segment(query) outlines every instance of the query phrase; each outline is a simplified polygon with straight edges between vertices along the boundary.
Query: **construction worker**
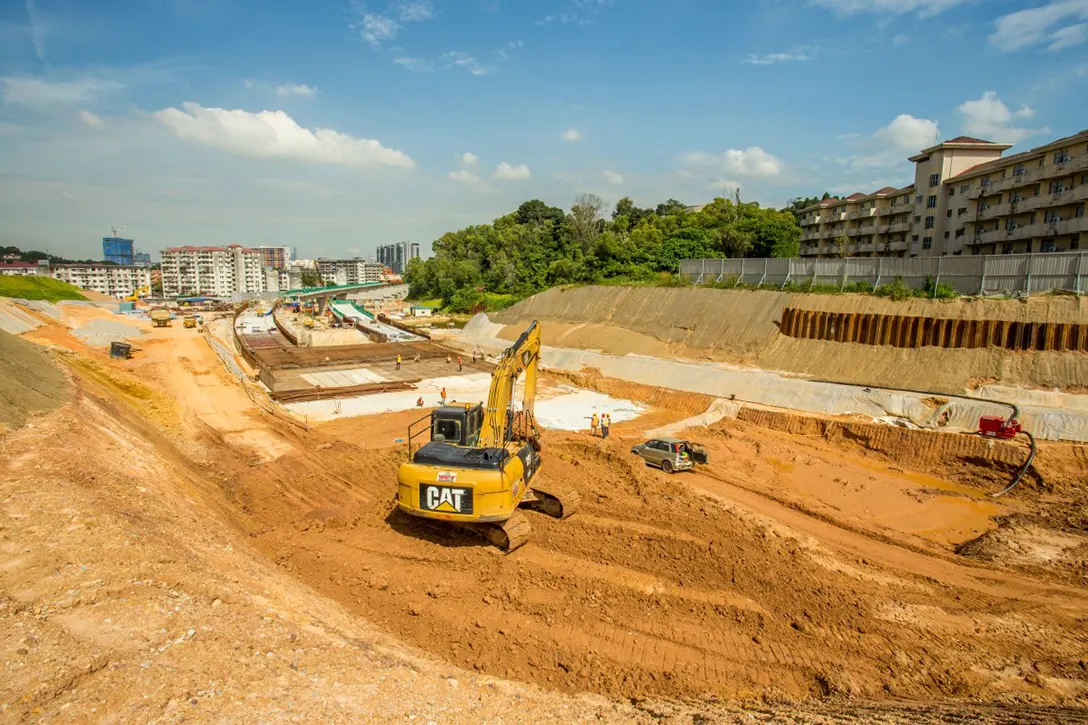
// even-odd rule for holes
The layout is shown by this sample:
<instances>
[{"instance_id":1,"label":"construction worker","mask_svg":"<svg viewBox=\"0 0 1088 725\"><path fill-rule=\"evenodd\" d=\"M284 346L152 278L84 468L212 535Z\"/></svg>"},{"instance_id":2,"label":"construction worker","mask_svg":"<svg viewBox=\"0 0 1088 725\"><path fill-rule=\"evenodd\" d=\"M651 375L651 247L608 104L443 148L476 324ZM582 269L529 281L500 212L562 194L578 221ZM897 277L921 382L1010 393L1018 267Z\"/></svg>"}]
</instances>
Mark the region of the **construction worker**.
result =
<instances>
[{"instance_id":1,"label":"construction worker","mask_svg":"<svg viewBox=\"0 0 1088 725\"><path fill-rule=\"evenodd\" d=\"M398 353L396 357L396 362L395 369L399 371L401 368L402 358L400 354Z\"/></svg>"},{"instance_id":2,"label":"construction worker","mask_svg":"<svg viewBox=\"0 0 1088 725\"><path fill-rule=\"evenodd\" d=\"M448 366L452 361L451 355L448 353L446 358L446 362Z\"/></svg>"},{"instance_id":3,"label":"construction worker","mask_svg":"<svg viewBox=\"0 0 1088 725\"><path fill-rule=\"evenodd\" d=\"M464 370L463 369L463 357L459 355L458 360L458 368L459 372Z\"/></svg>"},{"instance_id":4,"label":"construction worker","mask_svg":"<svg viewBox=\"0 0 1088 725\"><path fill-rule=\"evenodd\" d=\"M475 363L477 359L477 352L475 346L472 352L472 363L476 364Z\"/></svg>"},{"instance_id":5,"label":"construction worker","mask_svg":"<svg viewBox=\"0 0 1088 725\"><path fill-rule=\"evenodd\" d=\"M447 401L447 389L443 386L440 393L441 401L442 405L445 405Z\"/></svg>"},{"instance_id":6,"label":"construction worker","mask_svg":"<svg viewBox=\"0 0 1088 725\"><path fill-rule=\"evenodd\" d=\"M601 420L601 438L607 439L609 435L611 423L610 413L607 412L602 415Z\"/></svg>"},{"instance_id":7,"label":"construction worker","mask_svg":"<svg viewBox=\"0 0 1088 725\"><path fill-rule=\"evenodd\" d=\"M595 410L591 417L591 436L599 436L599 418L598 414Z\"/></svg>"},{"instance_id":8,"label":"construction worker","mask_svg":"<svg viewBox=\"0 0 1088 725\"><path fill-rule=\"evenodd\" d=\"M417 400L416 405L420 408L424 406L424 400L422 396L420 396Z\"/></svg>"}]
</instances>

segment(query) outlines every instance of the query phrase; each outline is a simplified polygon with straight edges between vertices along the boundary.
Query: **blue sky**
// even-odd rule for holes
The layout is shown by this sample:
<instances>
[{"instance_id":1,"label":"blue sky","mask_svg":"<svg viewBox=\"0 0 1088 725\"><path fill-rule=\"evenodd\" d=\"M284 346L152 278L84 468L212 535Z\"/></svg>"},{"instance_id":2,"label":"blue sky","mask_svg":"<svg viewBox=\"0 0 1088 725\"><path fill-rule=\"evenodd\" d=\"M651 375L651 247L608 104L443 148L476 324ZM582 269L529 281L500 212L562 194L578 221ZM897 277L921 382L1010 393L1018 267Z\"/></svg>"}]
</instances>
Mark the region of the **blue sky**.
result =
<instances>
[{"instance_id":1,"label":"blue sky","mask_svg":"<svg viewBox=\"0 0 1088 725\"><path fill-rule=\"evenodd\" d=\"M100 255L100 238L116 225L147 251L185 243L289 244L305 256L369 256L377 245L407 238L428 245L444 231L490 220L532 197L567 208L581 192L597 193L609 204L626 195L647 206L671 197L697 204L739 186L743 197L779 207L792 196L869 190L912 181L906 157L940 138L966 134L1030 147L1088 126L1088 0L507 0L260 0L3 0L0 14L0 243L82 257Z\"/></svg>"}]
</instances>

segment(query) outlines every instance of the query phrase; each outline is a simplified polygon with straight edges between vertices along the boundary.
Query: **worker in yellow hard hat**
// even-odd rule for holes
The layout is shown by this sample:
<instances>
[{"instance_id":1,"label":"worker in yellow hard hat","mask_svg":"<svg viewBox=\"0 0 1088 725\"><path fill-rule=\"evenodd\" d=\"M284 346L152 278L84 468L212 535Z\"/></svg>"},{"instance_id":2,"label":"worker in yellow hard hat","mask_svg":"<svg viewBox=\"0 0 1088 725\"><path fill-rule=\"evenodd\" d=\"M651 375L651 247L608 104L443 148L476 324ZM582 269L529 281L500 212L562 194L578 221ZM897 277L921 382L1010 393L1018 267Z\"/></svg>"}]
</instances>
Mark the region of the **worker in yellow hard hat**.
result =
<instances>
[{"instance_id":1,"label":"worker in yellow hard hat","mask_svg":"<svg viewBox=\"0 0 1088 725\"><path fill-rule=\"evenodd\" d=\"M397 370L401 370L402 356L398 353L396 357L396 362L395 369Z\"/></svg>"},{"instance_id":2,"label":"worker in yellow hard hat","mask_svg":"<svg viewBox=\"0 0 1088 725\"><path fill-rule=\"evenodd\" d=\"M591 435L596 437L599 433L599 428L600 422L598 414L595 410L591 417Z\"/></svg>"}]
</instances>

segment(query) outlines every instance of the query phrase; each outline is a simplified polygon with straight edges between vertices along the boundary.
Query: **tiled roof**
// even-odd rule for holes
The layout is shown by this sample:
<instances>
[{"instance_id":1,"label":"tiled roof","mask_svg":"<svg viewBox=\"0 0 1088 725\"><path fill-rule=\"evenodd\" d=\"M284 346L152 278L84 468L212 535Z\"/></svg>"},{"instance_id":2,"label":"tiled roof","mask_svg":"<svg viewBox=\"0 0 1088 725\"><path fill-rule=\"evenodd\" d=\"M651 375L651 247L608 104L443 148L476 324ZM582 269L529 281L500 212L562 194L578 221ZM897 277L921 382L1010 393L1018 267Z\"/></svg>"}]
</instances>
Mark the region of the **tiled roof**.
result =
<instances>
[{"instance_id":1,"label":"tiled roof","mask_svg":"<svg viewBox=\"0 0 1088 725\"><path fill-rule=\"evenodd\" d=\"M852 201L859 200L865 197L867 195L860 193L856 193L846 197L846 201Z\"/></svg>"},{"instance_id":2,"label":"tiled roof","mask_svg":"<svg viewBox=\"0 0 1088 725\"><path fill-rule=\"evenodd\" d=\"M972 144L994 144L994 142L965 136L960 136L944 142L945 143Z\"/></svg>"},{"instance_id":3,"label":"tiled roof","mask_svg":"<svg viewBox=\"0 0 1088 725\"><path fill-rule=\"evenodd\" d=\"M0 268L18 269L35 268L39 265L35 262L13 261L6 261L4 262L0 262Z\"/></svg>"}]
</instances>

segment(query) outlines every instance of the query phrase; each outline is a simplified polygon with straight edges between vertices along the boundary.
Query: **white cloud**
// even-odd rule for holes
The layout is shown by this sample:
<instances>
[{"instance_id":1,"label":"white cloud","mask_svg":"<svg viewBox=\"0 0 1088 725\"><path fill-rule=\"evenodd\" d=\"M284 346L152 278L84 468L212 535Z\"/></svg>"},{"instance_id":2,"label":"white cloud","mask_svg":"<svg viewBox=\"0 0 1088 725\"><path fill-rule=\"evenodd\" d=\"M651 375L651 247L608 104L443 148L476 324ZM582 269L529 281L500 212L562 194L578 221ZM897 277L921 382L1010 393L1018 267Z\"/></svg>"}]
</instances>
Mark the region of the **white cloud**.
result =
<instances>
[{"instance_id":1,"label":"white cloud","mask_svg":"<svg viewBox=\"0 0 1088 725\"><path fill-rule=\"evenodd\" d=\"M57 81L28 76L7 76L0 79L0 95L4 102L38 108L54 105L67 104L81 104L94 99L105 93L117 91L124 87L120 82L94 78L85 78L69 81Z\"/></svg>"},{"instance_id":2,"label":"white cloud","mask_svg":"<svg viewBox=\"0 0 1088 725\"><path fill-rule=\"evenodd\" d=\"M1011 52L1046 44L1049 50L1055 51L1081 44L1088 40L1088 29L1083 22L1077 23L1072 22L1088 20L1088 0L1053 0L1047 4L1015 12L999 17L995 22L995 30L989 37L989 42L1003 52Z\"/></svg>"},{"instance_id":3,"label":"white cloud","mask_svg":"<svg viewBox=\"0 0 1088 725\"><path fill-rule=\"evenodd\" d=\"M99 116L85 109L78 112L78 116L79 120L86 125L96 129L100 129L104 127L104 122Z\"/></svg>"},{"instance_id":4,"label":"white cloud","mask_svg":"<svg viewBox=\"0 0 1088 725\"><path fill-rule=\"evenodd\" d=\"M384 42L395 39L403 29L402 23L418 22L428 20L434 16L433 4L425 0L403 0L392 5L386 13L368 12L360 2L356 6L360 15L358 23L351 26L358 31L360 36L374 50L379 50Z\"/></svg>"},{"instance_id":5,"label":"white cloud","mask_svg":"<svg viewBox=\"0 0 1088 725\"><path fill-rule=\"evenodd\" d=\"M687 152L680 155L680 160L683 165L691 167L715 167L741 176L762 177L771 177L780 174L784 166L781 160L759 147L752 147L746 150L730 149L723 154L713 154L705 152Z\"/></svg>"},{"instance_id":6,"label":"white cloud","mask_svg":"<svg viewBox=\"0 0 1088 725\"><path fill-rule=\"evenodd\" d=\"M742 62L752 65L770 65L787 62L796 62L812 60L812 56L805 51L797 49L792 51L772 53L761 55L751 54Z\"/></svg>"},{"instance_id":7,"label":"white cloud","mask_svg":"<svg viewBox=\"0 0 1088 725\"><path fill-rule=\"evenodd\" d=\"M363 40L369 44L374 51L380 49L382 42L395 38L402 27L393 18L375 13L364 13L362 16L360 34Z\"/></svg>"},{"instance_id":8,"label":"white cloud","mask_svg":"<svg viewBox=\"0 0 1088 725\"><path fill-rule=\"evenodd\" d=\"M428 73L434 71L434 66L432 62L424 58L412 57L395 57L392 63L402 66L407 70L414 73Z\"/></svg>"},{"instance_id":9,"label":"white cloud","mask_svg":"<svg viewBox=\"0 0 1088 725\"><path fill-rule=\"evenodd\" d=\"M283 97L293 95L299 95L311 98L315 96L318 90L316 87L309 86L305 84L300 84L284 83L276 88L276 95Z\"/></svg>"},{"instance_id":10,"label":"white cloud","mask_svg":"<svg viewBox=\"0 0 1088 725\"><path fill-rule=\"evenodd\" d=\"M466 152L460 157L460 161L463 167L467 169L476 169L479 165L479 157L475 154L470 152Z\"/></svg>"},{"instance_id":11,"label":"white cloud","mask_svg":"<svg viewBox=\"0 0 1088 725\"><path fill-rule=\"evenodd\" d=\"M837 159L839 163L856 169L891 169L904 168L905 159L936 143L939 131L937 122L927 119L917 118L909 114L900 114L892 122L868 136L864 136L856 141L853 155Z\"/></svg>"},{"instance_id":12,"label":"white cloud","mask_svg":"<svg viewBox=\"0 0 1088 725\"><path fill-rule=\"evenodd\" d=\"M342 165L365 168L388 166L414 168L415 162L401 151L384 147L377 140L361 139L330 129L311 130L301 127L284 111L262 111L257 113L217 108L205 108L196 103L186 102L183 110L168 107L151 115L182 139L194 141L240 157L282 159L322 164Z\"/></svg>"},{"instance_id":13,"label":"white cloud","mask_svg":"<svg viewBox=\"0 0 1088 725\"><path fill-rule=\"evenodd\" d=\"M411 22L424 21L430 19L434 13L433 5L430 2L418 1L399 2L396 6L396 11L400 20L406 22Z\"/></svg>"},{"instance_id":14,"label":"white cloud","mask_svg":"<svg viewBox=\"0 0 1088 725\"><path fill-rule=\"evenodd\" d=\"M493 174L494 178L502 180L524 180L531 177L531 171L528 166L522 164L513 166L504 161L498 164Z\"/></svg>"},{"instance_id":15,"label":"white cloud","mask_svg":"<svg viewBox=\"0 0 1088 725\"><path fill-rule=\"evenodd\" d=\"M875 139L900 151L904 151L913 154L936 143L938 136L938 126L935 121L917 118L909 114L900 114L887 126L877 131L874 135Z\"/></svg>"},{"instance_id":16,"label":"white cloud","mask_svg":"<svg viewBox=\"0 0 1088 725\"><path fill-rule=\"evenodd\" d=\"M562 135L563 140L570 142L576 142L582 139L583 135L582 132L577 129L572 128L565 131Z\"/></svg>"},{"instance_id":17,"label":"white cloud","mask_svg":"<svg viewBox=\"0 0 1088 725\"><path fill-rule=\"evenodd\" d=\"M248 90L251 90L255 88L255 83L251 78L243 79L243 87Z\"/></svg>"},{"instance_id":18,"label":"white cloud","mask_svg":"<svg viewBox=\"0 0 1088 725\"><path fill-rule=\"evenodd\" d=\"M476 174L463 169L450 172L447 176L452 181L477 191L493 193L498 190L491 186Z\"/></svg>"},{"instance_id":19,"label":"white cloud","mask_svg":"<svg viewBox=\"0 0 1088 725\"><path fill-rule=\"evenodd\" d=\"M605 170L601 174L608 183L616 186L623 184L624 180L623 175L612 170Z\"/></svg>"},{"instance_id":20,"label":"white cloud","mask_svg":"<svg viewBox=\"0 0 1088 725\"><path fill-rule=\"evenodd\" d=\"M30 31L32 44L39 60L45 62L45 44L46 28L37 11L35 0L26 0L25 5Z\"/></svg>"},{"instance_id":21,"label":"white cloud","mask_svg":"<svg viewBox=\"0 0 1088 725\"><path fill-rule=\"evenodd\" d=\"M509 60L524 46L524 42L520 40L516 41L510 41L496 52L499 57L503 60Z\"/></svg>"},{"instance_id":22,"label":"white cloud","mask_svg":"<svg viewBox=\"0 0 1088 725\"><path fill-rule=\"evenodd\" d=\"M470 72L473 76L481 76L490 73L492 69L482 63L473 56L467 53L456 51L445 53L442 57L451 65L464 68Z\"/></svg>"},{"instance_id":23,"label":"white cloud","mask_svg":"<svg viewBox=\"0 0 1088 725\"><path fill-rule=\"evenodd\" d=\"M809 0L810 4L830 10L843 15L851 15L867 12L877 14L901 15L915 13L921 17L933 16L959 5L969 2L971 0Z\"/></svg>"},{"instance_id":24,"label":"white cloud","mask_svg":"<svg viewBox=\"0 0 1088 725\"><path fill-rule=\"evenodd\" d=\"M910 44L911 40L910 36L901 33L894 36L892 41L893 45L897 47L902 47L906 46Z\"/></svg>"},{"instance_id":25,"label":"white cloud","mask_svg":"<svg viewBox=\"0 0 1088 725\"><path fill-rule=\"evenodd\" d=\"M1018 126L1017 122L1034 117L1035 111L1026 105L1013 112L999 99L995 91L987 91L978 99L967 101L958 107L958 112L964 117L963 126L964 131L972 135L999 142L1016 143L1033 134L1047 131L1047 129L1034 130Z\"/></svg>"}]
</instances>

